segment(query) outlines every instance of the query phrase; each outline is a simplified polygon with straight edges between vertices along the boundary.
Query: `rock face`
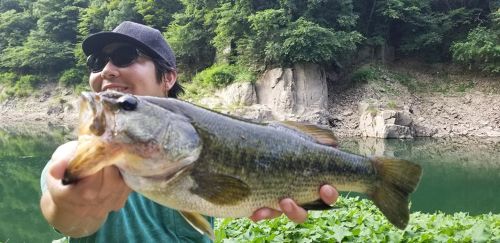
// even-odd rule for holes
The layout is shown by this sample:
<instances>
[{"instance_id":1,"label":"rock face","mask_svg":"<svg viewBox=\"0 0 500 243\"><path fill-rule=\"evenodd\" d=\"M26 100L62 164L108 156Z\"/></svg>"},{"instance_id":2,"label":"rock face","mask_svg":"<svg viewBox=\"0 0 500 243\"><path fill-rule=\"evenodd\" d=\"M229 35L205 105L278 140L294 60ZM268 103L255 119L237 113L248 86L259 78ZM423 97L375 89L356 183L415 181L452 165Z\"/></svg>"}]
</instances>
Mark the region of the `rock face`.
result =
<instances>
[{"instance_id":1,"label":"rock face","mask_svg":"<svg viewBox=\"0 0 500 243\"><path fill-rule=\"evenodd\" d=\"M205 97L201 99L200 103L207 107L211 108L229 106L249 106L253 104L257 103L257 97L254 85L249 82L239 82L231 84L224 88L216 91L214 95L210 97Z\"/></svg>"},{"instance_id":2,"label":"rock face","mask_svg":"<svg viewBox=\"0 0 500 243\"><path fill-rule=\"evenodd\" d=\"M361 102L359 106L361 116L360 117L359 129L361 130L362 136L366 137L387 138L412 138L416 136L430 136L435 135L436 131L417 125L413 120L409 111L405 109L395 109L397 108L388 109L372 103Z\"/></svg>"},{"instance_id":3,"label":"rock face","mask_svg":"<svg viewBox=\"0 0 500 243\"><path fill-rule=\"evenodd\" d=\"M244 83L234 83L225 88L218 93L217 96L221 97L222 101L224 105L229 105L236 104L240 105L249 106L257 102L257 97L254 85L248 82Z\"/></svg>"},{"instance_id":4,"label":"rock face","mask_svg":"<svg viewBox=\"0 0 500 243\"><path fill-rule=\"evenodd\" d=\"M302 117L324 112L327 110L328 92L325 73L318 65L312 64L297 64L292 68L277 68L266 71L262 77L257 81L256 86L258 104L266 106L270 108L274 117L279 120L289 119L291 117L301 116Z\"/></svg>"},{"instance_id":5,"label":"rock face","mask_svg":"<svg viewBox=\"0 0 500 243\"><path fill-rule=\"evenodd\" d=\"M325 72L319 65L311 64L298 64L291 68L277 68L266 71L255 85L249 82L245 83L236 83L217 91L214 96L204 98L199 102L205 107L218 109L222 112L244 117L250 119L263 121L274 120L286 120L299 121L327 125L329 116L327 111L328 103L328 91Z\"/></svg>"}]
</instances>

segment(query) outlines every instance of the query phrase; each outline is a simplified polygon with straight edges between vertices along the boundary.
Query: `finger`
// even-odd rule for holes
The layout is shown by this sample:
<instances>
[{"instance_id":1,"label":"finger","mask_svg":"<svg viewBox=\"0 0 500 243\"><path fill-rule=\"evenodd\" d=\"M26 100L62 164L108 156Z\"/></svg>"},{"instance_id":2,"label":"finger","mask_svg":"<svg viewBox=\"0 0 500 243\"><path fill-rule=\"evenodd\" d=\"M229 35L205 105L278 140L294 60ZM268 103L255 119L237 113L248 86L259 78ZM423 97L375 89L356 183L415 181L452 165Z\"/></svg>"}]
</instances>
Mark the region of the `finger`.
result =
<instances>
[{"instance_id":1,"label":"finger","mask_svg":"<svg viewBox=\"0 0 500 243\"><path fill-rule=\"evenodd\" d=\"M103 175L106 180L109 180L110 183L106 183L109 185L116 183L120 183L124 184L124 182L121 174L119 170L116 166L110 166L103 168L103 170L104 174Z\"/></svg>"},{"instance_id":2,"label":"finger","mask_svg":"<svg viewBox=\"0 0 500 243\"><path fill-rule=\"evenodd\" d=\"M118 168L114 166L110 166L103 169L103 176L105 181L103 191L105 193L110 193L113 198L110 202L111 202L111 210L117 211L122 208L123 208L126 202L128 197L132 190L124 181Z\"/></svg>"},{"instance_id":3,"label":"finger","mask_svg":"<svg viewBox=\"0 0 500 243\"><path fill-rule=\"evenodd\" d=\"M125 206L126 203L129 195L132 191L127 187L125 187L122 191L121 189L121 193L117 194L117 195L114 206L112 208L113 211L118 211ZM127 190L128 189L130 190Z\"/></svg>"},{"instance_id":4,"label":"finger","mask_svg":"<svg viewBox=\"0 0 500 243\"><path fill-rule=\"evenodd\" d=\"M68 165L68 161L66 160L52 160L49 169L49 173L48 171L49 176L47 176L52 178L50 179L60 180L63 178L64 174L65 171Z\"/></svg>"},{"instance_id":5,"label":"finger","mask_svg":"<svg viewBox=\"0 0 500 243\"><path fill-rule=\"evenodd\" d=\"M112 210L116 211L122 208L126 202L128 196L132 190L125 183L117 167L113 166L109 166L94 174L83 178L77 183L76 187L81 187L81 196L86 200L91 201L94 203L101 204L103 208L107 209L108 211Z\"/></svg>"},{"instance_id":6,"label":"finger","mask_svg":"<svg viewBox=\"0 0 500 243\"><path fill-rule=\"evenodd\" d=\"M307 215L308 215L306 210L298 206L293 200L289 198L286 198L281 200L279 204L281 209L286 216L291 220L297 223L302 223L306 221L307 219Z\"/></svg>"},{"instance_id":7,"label":"finger","mask_svg":"<svg viewBox=\"0 0 500 243\"><path fill-rule=\"evenodd\" d=\"M337 200L339 196L339 194L337 190L333 187L329 185L324 185L320 188L320 192L319 193L321 198L326 204L330 205L334 204Z\"/></svg>"},{"instance_id":8,"label":"finger","mask_svg":"<svg viewBox=\"0 0 500 243\"><path fill-rule=\"evenodd\" d=\"M267 208L262 208L257 210L249 217L253 222L257 222L266 219L270 219L275 218L281 215L283 213L281 212L273 209Z\"/></svg>"}]
</instances>

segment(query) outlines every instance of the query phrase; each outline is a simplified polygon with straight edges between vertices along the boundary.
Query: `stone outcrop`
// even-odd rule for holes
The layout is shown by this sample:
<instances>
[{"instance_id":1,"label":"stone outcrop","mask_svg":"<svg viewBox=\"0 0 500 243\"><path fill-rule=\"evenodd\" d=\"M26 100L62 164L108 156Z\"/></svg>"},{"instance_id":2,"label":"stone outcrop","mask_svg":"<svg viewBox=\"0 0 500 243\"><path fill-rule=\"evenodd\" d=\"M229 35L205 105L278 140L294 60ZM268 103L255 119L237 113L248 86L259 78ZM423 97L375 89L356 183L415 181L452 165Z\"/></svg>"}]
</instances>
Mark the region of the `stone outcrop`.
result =
<instances>
[{"instance_id":1,"label":"stone outcrop","mask_svg":"<svg viewBox=\"0 0 500 243\"><path fill-rule=\"evenodd\" d=\"M226 113L260 121L269 120L289 120L300 121L323 124L328 124L328 114L327 109L328 103L328 91L326 83L326 78L324 70L318 65L312 64L298 64L291 68L277 68L266 71L261 78L257 81L255 85L249 82L243 83L234 83L223 89L217 91L214 96L204 98L199 102L204 106L211 108L216 108Z\"/></svg>"},{"instance_id":2,"label":"stone outcrop","mask_svg":"<svg viewBox=\"0 0 500 243\"><path fill-rule=\"evenodd\" d=\"M257 103L257 97L254 85L249 82L240 82L231 84L224 88L216 91L214 95L210 97L205 97L198 102L207 107L212 108L234 106L249 106L253 104Z\"/></svg>"},{"instance_id":3,"label":"stone outcrop","mask_svg":"<svg viewBox=\"0 0 500 243\"><path fill-rule=\"evenodd\" d=\"M366 137L385 138L412 138L418 136L431 136L436 133L435 129L429 129L419 125L414 122L410 112L407 107L399 108L396 107L392 108L387 108L372 102L362 102L359 104L360 114L360 119L359 126L362 136Z\"/></svg>"},{"instance_id":4,"label":"stone outcrop","mask_svg":"<svg viewBox=\"0 0 500 243\"><path fill-rule=\"evenodd\" d=\"M257 103L257 96L254 85L249 82L245 82L241 83L234 83L228 86L221 91L216 95L221 98L223 105L229 105L236 104L245 106L249 106L253 104Z\"/></svg>"},{"instance_id":5,"label":"stone outcrop","mask_svg":"<svg viewBox=\"0 0 500 243\"><path fill-rule=\"evenodd\" d=\"M257 81L256 86L258 104L267 106L271 109L274 118L281 120L299 117L305 117L320 113L326 113L328 98L328 91L326 81L326 76L324 71L319 65L311 64L297 64L292 68L277 68L266 71L262 77Z\"/></svg>"}]
</instances>

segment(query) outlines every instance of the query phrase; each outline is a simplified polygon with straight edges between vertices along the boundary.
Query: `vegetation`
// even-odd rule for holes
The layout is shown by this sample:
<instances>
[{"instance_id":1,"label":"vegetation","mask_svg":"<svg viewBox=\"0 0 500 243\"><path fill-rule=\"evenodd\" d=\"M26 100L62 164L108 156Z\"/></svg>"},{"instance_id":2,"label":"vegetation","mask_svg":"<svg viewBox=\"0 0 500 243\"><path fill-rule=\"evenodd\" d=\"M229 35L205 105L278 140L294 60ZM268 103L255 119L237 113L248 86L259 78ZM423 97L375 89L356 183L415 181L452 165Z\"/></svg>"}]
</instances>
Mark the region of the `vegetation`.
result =
<instances>
[{"instance_id":1,"label":"vegetation","mask_svg":"<svg viewBox=\"0 0 500 243\"><path fill-rule=\"evenodd\" d=\"M481 25L470 31L466 39L461 41L454 43L451 49L452 51L454 60L468 64L470 68L474 68L493 73L500 73L500 9L497 9L497 11L491 14L492 24L491 22L492 28L487 28Z\"/></svg>"},{"instance_id":2,"label":"vegetation","mask_svg":"<svg viewBox=\"0 0 500 243\"><path fill-rule=\"evenodd\" d=\"M477 216L471 216L464 213L458 213L451 215L438 212L431 214L416 212L411 214L410 222L406 230L400 230L391 225L370 200L357 198L341 197L337 204L339 209L328 211L316 211L310 212L308 221L302 224L295 224L283 216L272 220L264 221L254 224L248 219L220 219L216 221L216 242L402 242L498 242L500 238L500 214L485 214Z\"/></svg>"},{"instance_id":3,"label":"vegetation","mask_svg":"<svg viewBox=\"0 0 500 243\"><path fill-rule=\"evenodd\" d=\"M500 73L500 17L499 2L492 0L471 1L415 0L365 0L361 1L345 0L308 1L304 0L242 0L238 1L220 0L162 0L158 1L120 0L38 0L34 1L14 0L0 1L0 86L9 88L0 89L0 97L29 94L30 88L46 80L74 87L86 82L85 58L79 45L85 36L104 30L110 30L123 20L130 20L150 25L163 31L176 52L181 80L187 83L206 68L219 69L218 73L233 73L229 70L222 71L223 64L236 65L255 73L274 66L290 66L295 63L316 63L328 68L345 69L356 62L355 58L357 51L369 49L371 53L377 53L387 47L394 47L396 57L416 57L435 62L456 62L475 70L496 74ZM211 86L220 86L220 79L209 80Z\"/></svg>"}]
</instances>

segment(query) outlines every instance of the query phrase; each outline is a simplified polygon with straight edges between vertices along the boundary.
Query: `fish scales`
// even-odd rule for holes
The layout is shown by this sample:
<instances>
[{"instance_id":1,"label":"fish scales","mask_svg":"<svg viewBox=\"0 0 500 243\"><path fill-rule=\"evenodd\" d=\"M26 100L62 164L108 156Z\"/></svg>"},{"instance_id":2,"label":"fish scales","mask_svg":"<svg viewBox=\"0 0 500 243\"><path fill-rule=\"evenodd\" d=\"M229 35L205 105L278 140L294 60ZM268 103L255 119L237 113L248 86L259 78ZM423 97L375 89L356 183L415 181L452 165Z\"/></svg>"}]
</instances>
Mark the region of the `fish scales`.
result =
<instances>
[{"instance_id":1,"label":"fish scales","mask_svg":"<svg viewBox=\"0 0 500 243\"><path fill-rule=\"evenodd\" d=\"M80 133L76 155L67 168L62 183L70 184L107 166L114 165L119 168L125 181L132 189L161 204L179 210L194 227L202 232L214 236L210 226L199 214L221 217L245 217L262 207L278 208L278 201L283 198L291 198L304 207L312 209L327 209L332 208L319 201L319 188L325 184L332 184L340 191L353 191L367 194L392 224L400 228L406 227L409 218L408 197L417 187L422 173L421 167L415 163L394 158L376 157L370 158L345 152L333 147L336 143L330 131L313 126L287 122L263 124L221 114L176 99L135 96L114 92L83 93L81 98Z\"/></svg>"},{"instance_id":2,"label":"fish scales","mask_svg":"<svg viewBox=\"0 0 500 243\"><path fill-rule=\"evenodd\" d=\"M266 206L271 200L277 208L276 198L290 197L301 203L312 201L318 199L317 192L320 185L327 184L336 185L339 189L349 190L349 183L370 175L374 182L375 173L372 165L364 157L348 154L330 147L309 142L305 143L296 139L296 137L261 124L250 123L235 119L216 119L214 113L208 113L202 109L196 109L186 106L178 109L191 118L194 125L202 138L203 144L202 152L194 167L201 173L228 174L242 179L252 185L250 200L255 200L252 205ZM252 208L241 215L230 215L239 217L251 214ZM309 192L307 197L300 197L305 193L297 193L305 190ZM217 131L217 133L210 133L206 131ZM179 101L179 105L186 105ZM341 161L350 161L347 164Z\"/></svg>"}]
</instances>

